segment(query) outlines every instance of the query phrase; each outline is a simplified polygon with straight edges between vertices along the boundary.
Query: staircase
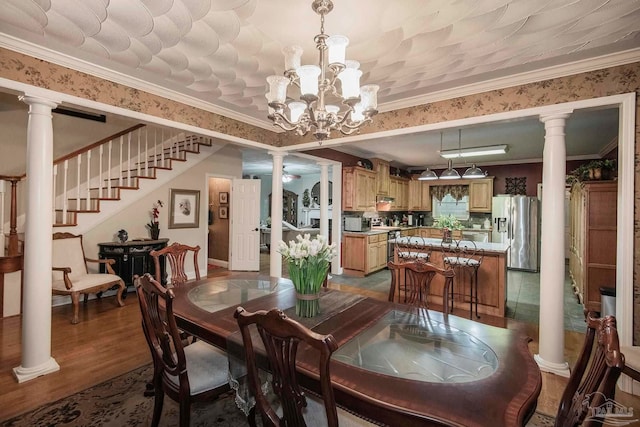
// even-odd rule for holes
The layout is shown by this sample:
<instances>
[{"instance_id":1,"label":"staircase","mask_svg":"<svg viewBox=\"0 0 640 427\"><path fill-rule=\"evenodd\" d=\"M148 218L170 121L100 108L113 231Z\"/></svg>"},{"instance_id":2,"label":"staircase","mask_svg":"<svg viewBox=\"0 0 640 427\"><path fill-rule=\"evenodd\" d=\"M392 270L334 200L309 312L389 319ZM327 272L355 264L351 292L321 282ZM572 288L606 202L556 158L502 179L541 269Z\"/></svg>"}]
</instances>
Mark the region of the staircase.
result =
<instances>
[{"instance_id":1,"label":"staircase","mask_svg":"<svg viewBox=\"0 0 640 427\"><path fill-rule=\"evenodd\" d=\"M188 134L171 129L153 128L140 124L92 144L54 161L53 183L54 205L52 214L55 231L85 232L91 225L104 220L104 215L94 215L107 212L114 213L122 209L122 203L136 201L141 196L133 194L144 187L147 192L160 185L176 173L182 173L187 167L187 163L203 161L207 156L197 157L203 150L211 154L224 145L214 143L212 138ZM159 179L164 174L165 180Z\"/></svg>"}]
</instances>

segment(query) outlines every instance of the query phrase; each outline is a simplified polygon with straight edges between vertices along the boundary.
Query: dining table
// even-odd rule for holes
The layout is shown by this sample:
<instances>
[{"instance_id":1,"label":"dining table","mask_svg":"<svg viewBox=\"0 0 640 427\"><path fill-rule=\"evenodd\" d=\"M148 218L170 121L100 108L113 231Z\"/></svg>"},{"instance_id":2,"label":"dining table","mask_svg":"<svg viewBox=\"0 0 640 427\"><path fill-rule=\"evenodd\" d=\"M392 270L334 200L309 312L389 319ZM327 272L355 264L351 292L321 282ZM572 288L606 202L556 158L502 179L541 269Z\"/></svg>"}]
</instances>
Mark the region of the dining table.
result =
<instances>
[{"instance_id":1,"label":"dining table","mask_svg":"<svg viewBox=\"0 0 640 427\"><path fill-rule=\"evenodd\" d=\"M320 301L321 311L315 318L298 318L295 314L295 291L290 280L282 278L240 278L218 277L189 282L174 288L175 299L173 305L178 327L206 342L226 350L242 341L234 313L239 305L250 312L278 307L288 315L319 334L332 334L340 346L331 359L331 379L337 404L376 423L392 426L522 426L533 415L541 389L541 373L528 347L529 337L521 330L492 326L456 316L331 289L323 288ZM298 351L297 369L301 385L314 393L320 393L317 352L302 344Z\"/></svg>"}]
</instances>

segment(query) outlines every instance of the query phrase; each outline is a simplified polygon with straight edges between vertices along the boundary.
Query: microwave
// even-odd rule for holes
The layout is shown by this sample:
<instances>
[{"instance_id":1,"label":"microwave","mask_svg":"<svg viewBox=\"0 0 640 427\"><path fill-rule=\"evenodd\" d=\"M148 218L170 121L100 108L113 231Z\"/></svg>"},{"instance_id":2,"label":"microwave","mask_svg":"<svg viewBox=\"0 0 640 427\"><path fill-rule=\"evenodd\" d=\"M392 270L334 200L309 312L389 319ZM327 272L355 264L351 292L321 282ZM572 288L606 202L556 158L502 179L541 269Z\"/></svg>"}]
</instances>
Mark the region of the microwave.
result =
<instances>
[{"instance_id":1,"label":"microwave","mask_svg":"<svg viewBox=\"0 0 640 427\"><path fill-rule=\"evenodd\" d=\"M359 232L369 231L371 228L371 220L360 216L348 216L344 218L344 231Z\"/></svg>"}]
</instances>

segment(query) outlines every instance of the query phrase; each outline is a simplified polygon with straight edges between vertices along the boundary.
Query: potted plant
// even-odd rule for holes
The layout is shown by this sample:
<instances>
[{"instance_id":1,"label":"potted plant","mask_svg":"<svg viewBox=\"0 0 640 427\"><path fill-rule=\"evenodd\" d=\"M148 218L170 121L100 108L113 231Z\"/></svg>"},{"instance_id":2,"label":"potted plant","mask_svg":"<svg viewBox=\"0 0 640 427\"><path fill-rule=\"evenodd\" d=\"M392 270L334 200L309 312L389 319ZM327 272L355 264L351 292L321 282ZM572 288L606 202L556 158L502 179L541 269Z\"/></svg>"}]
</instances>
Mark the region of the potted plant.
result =
<instances>
[{"instance_id":1,"label":"potted plant","mask_svg":"<svg viewBox=\"0 0 640 427\"><path fill-rule=\"evenodd\" d=\"M451 215L442 215L434 220L434 227L443 229L443 243L452 243L452 231L462 229L463 227L461 223L454 215L450 214Z\"/></svg>"},{"instance_id":2,"label":"potted plant","mask_svg":"<svg viewBox=\"0 0 640 427\"><path fill-rule=\"evenodd\" d=\"M581 165L570 173L567 180L568 183L595 180L606 180L615 178L616 165L616 161L612 159L600 159L598 160L593 160L587 163Z\"/></svg>"}]
</instances>

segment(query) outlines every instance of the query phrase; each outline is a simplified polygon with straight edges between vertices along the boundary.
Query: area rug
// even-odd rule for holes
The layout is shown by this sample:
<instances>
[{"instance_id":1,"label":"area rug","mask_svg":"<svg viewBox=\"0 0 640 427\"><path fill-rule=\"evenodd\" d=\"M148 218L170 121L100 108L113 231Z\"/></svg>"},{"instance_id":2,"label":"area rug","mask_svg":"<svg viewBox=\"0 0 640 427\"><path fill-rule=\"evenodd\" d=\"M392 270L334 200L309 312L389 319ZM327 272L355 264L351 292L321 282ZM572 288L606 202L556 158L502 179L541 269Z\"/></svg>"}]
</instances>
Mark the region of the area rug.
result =
<instances>
[{"instance_id":1,"label":"area rug","mask_svg":"<svg viewBox=\"0 0 640 427\"><path fill-rule=\"evenodd\" d=\"M76 427L102 427L145 426L150 425L154 397L143 397L146 383L151 377L152 371L151 365L147 365L86 390L0 423L1 427L30 427L37 426ZM212 403L197 403L192 406L191 426L227 426L231 427L247 425L246 419L241 411L237 409L231 391ZM179 407L172 399L165 397L163 412L159 426L178 426ZM542 427L553 426L553 418L542 414L536 413L526 427Z\"/></svg>"}]
</instances>

